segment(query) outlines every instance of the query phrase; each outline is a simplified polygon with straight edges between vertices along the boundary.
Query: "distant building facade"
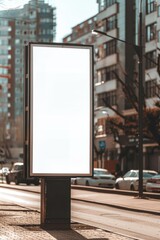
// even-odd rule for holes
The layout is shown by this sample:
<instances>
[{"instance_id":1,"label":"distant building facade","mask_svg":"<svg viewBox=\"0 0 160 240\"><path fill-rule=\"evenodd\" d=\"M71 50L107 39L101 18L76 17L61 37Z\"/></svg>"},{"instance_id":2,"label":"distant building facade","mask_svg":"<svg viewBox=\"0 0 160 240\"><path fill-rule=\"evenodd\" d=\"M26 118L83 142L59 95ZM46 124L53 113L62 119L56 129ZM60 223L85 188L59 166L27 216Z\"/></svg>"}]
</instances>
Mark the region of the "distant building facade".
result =
<instances>
[{"instance_id":1,"label":"distant building facade","mask_svg":"<svg viewBox=\"0 0 160 240\"><path fill-rule=\"evenodd\" d=\"M4 130L8 129L8 131L13 136L9 138L13 140L12 145L15 143L22 146L23 142L23 127L24 95L24 84L25 55L24 57L25 50L25 46L30 42L46 42L50 43L55 40L56 32L56 8L48 4L43 0L31 0L22 7L24 8L18 9L6 10L0 11L0 98L1 102L0 111L0 121L4 123L5 127L6 125L8 126L2 129Z\"/></svg>"}]
</instances>

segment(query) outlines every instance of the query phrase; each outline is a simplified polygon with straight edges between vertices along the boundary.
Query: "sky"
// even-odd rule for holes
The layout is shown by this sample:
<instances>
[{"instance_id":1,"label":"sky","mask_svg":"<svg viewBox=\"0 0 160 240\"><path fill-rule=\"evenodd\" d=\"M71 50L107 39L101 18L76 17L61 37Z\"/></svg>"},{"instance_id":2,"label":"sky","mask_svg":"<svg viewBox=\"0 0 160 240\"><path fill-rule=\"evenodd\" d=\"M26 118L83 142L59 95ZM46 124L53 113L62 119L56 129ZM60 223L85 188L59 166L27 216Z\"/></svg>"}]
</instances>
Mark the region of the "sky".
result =
<instances>
[{"instance_id":1,"label":"sky","mask_svg":"<svg viewBox=\"0 0 160 240\"><path fill-rule=\"evenodd\" d=\"M57 40L59 40L66 35L70 34L73 27L87 19L97 14L98 10L97 0L54 0L55 4L55 5L57 8Z\"/></svg>"},{"instance_id":2,"label":"sky","mask_svg":"<svg viewBox=\"0 0 160 240\"><path fill-rule=\"evenodd\" d=\"M98 7L97 0L45 0L45 2L51 5L56 7L57 29L57 33L56 40L57 42L61 42L63 37L64 37L70 34L72 30L72 26L73 27L87 19L97 14L98 10ZM14 8L19 8L29 1L27 0L0 0L0 10Z\"/></svg>"}]
</instances>

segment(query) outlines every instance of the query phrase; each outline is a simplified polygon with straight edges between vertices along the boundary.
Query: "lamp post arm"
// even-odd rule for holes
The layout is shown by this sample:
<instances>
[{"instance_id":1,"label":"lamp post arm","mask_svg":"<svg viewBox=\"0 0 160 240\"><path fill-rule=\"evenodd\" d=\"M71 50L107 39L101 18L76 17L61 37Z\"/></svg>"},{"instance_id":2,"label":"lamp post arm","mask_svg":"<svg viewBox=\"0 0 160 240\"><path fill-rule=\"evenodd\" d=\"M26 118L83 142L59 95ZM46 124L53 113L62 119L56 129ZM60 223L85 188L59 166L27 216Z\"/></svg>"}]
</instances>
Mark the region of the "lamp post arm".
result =
<instances>
[{"instance_id":1,"label":"lamp post arm","mask_svg":"<svg viewBox=\"0 0 160 240\"><path fill-rule=\"evenodd\" d=\"M138 56L140 55L140 46L134 44L126 41L118 38L116 37L114 37L104 32L97 30L93 29L92 32L94 34L98 34L107 36L115 40L122 42L135 48L135 50Z\"/></svg>"}]
</instances>

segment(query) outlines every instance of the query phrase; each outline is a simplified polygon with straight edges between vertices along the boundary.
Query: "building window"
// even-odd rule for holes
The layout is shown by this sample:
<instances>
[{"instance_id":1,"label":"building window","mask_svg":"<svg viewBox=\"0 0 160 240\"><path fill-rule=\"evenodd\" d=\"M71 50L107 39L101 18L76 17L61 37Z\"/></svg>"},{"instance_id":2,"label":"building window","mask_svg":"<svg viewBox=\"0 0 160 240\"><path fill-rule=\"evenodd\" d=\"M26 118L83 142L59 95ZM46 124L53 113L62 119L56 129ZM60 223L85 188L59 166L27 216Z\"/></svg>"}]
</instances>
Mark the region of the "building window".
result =
<instances>
[{"instance_id":1,"label":"building window","mask_svg":"<svg viewBox=\"0 0 160 240\"><path fill-rule=\"evenodd\" d=\"M113 29L117 28L117 17L118 16L114 15L110 17L105 20L105 25L106 31L109 31Z\"/></svg>"},{"instance_id":2,"label":"building window","mask_svg":"<svg viewBox=\"0 0 160 240\"><path fill-rule=\"evenodd\" d=\"M2 74L3 75L8 74L8 69L4 68L0 68L0 74Z\"/></svg>"},{"instance_id":3,"label":"building window","mask_svg":"<svg viewBox=\"0 0 160 240\"><path fill-rule=\"evenodd\" d=\"M108 105L107 104L111 106L116 105L116 92L114 91L109 91L111 92L106 92L98 94L98 107L104 106Z\"/></svg>"},{"instance_id":4,"label":"building window","mask_svg":"<svg viewBox=\"0 0 160 240\"><path fill-rule=\"evenodd\" d=\"M99 0L99 11L102 11L106 8L106 4L107 0Z\"/></svg>"},{"instance_id":5,"label":"building window","mask_svg":"<svg viewBox=\"0 0 160 240\"><path fill-rule=\"evenodd\" d=\"M152 51L147 53L146 53L145 57L146 55L146 69L155 68L156 66L156 51Z\"/></svg>"},{"instance_id":6,"label":"building window","mask_svg":"<svg viewBox=\"0 0 160 240\"><path fill-rule=\"evenodd\" d=\"M72 39L70 34L67 38L67 42L70 42Z\"/></svg>"},{"instance_id":7,"label":"building window","mask_svg":"<svg viewBox=\"0 0 160 240\"><path fill-rule=\"evenodd\" d=\"M146 29L146 41L148 42L155 39L156 37L156 23L152 23L152 24L147 26Z\"/></svg>"},{"instance_id":8,"label":"building window","mask_svg":"<svg viewBox=\"0 0 160 240\"><path fill-rule=\"evenodd\" d=\"M105 42L106 56L107 56L111 55L117 52L116 44L116 40L112 40L110 41L106 43Z\"/></svg>"},{"instance_id":9,"label":"building window","mask_svg":"<svg viewBox=\"0 0 160 240\"><path fill-rule=\"evenodd\" d=\"M149 80L151 81L147 81L145 84L145 88L146 98L149 98L156 97L156 91L158 90L156 84L156 80Z\"/></svg>"},{"instance_id":10,"label":"building window","mask_svg":"<svg viewBox=\"0 0 160 240\"><path fill-rule=\"evenodd\" d=\"M149 14L155 11L156 11L156 1L154 0L147 0L146 3L146 13Z\"/></svg>"},{"instance_id":11,"label":"building window","mask_svg":"<svg viewBox=\"0 0 160 240\"><path fill-rule=\"evenodd\" d=\"M103 11L105 9L109 7L117 2L117 0L99 0L99 11Z\"/></svg>"},{"instance_id":12,"label":"building window","mask_svg":"<svg viewBox=\"0 0 160 240\"><path fill-rule=\"evenodd\" d=\"M160 29L157 33L158 42L160 42Z\"/></svg>"},{"instance_id":13,"label":"building window","mask_svg":"<svg viewBox=\"0 0 160 240\"><path fill-rule=\"evenodd\" d=\"M158 13L158 17L160 17L160 5L158 5L157 9Z\"/></svg>"},{"instance_id":14,"label":"building window","mask_svg":"<svg viewBox=\"0 0 160 240\"><path fill-rule=\"evenodd\" d=\"M116 3L118 1L116 0L109 0L107 1L106 2L106 7L108 7Z\"/></svg>"},{"instance_id":15,"label":"building window","mask_svg":"<svg viewBox=\"0 0 160 240\"><path fill-rule=\"evenodd\" d=\"M110 80L115 79L116 65L112 65L114 66L111 66L101 69L97 71L97 81L98 83L103 82L109 81Z\"/></svg>"}]
</instances>

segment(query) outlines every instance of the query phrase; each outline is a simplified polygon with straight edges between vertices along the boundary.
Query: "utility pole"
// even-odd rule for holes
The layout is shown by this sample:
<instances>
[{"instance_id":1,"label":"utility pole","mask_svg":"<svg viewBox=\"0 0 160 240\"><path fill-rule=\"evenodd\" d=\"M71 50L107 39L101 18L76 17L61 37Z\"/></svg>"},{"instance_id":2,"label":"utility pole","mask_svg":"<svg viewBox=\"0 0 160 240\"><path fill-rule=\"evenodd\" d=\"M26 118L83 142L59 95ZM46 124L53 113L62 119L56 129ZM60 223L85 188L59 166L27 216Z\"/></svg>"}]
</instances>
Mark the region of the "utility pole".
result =
<instances>
[{"instance_id":1,"label":"utility pole","mask_svg":"<svg viewBox=\"0 0 160 240\"><path fill-rule=\"evenodd\" d=\"M139 89L138 94L139 98L138 111L138 122L139 132L138 130L139 136L138 135L139 141L139 155L138 153L139 159L138 158L139 163L139 198L142 198L143 196L143 115L144 97L144 50L143 31L143 8L144 10L143 5L142 0L141 0L140 4L139 21L139 62Z\"/></svg>"}]
</instances>

